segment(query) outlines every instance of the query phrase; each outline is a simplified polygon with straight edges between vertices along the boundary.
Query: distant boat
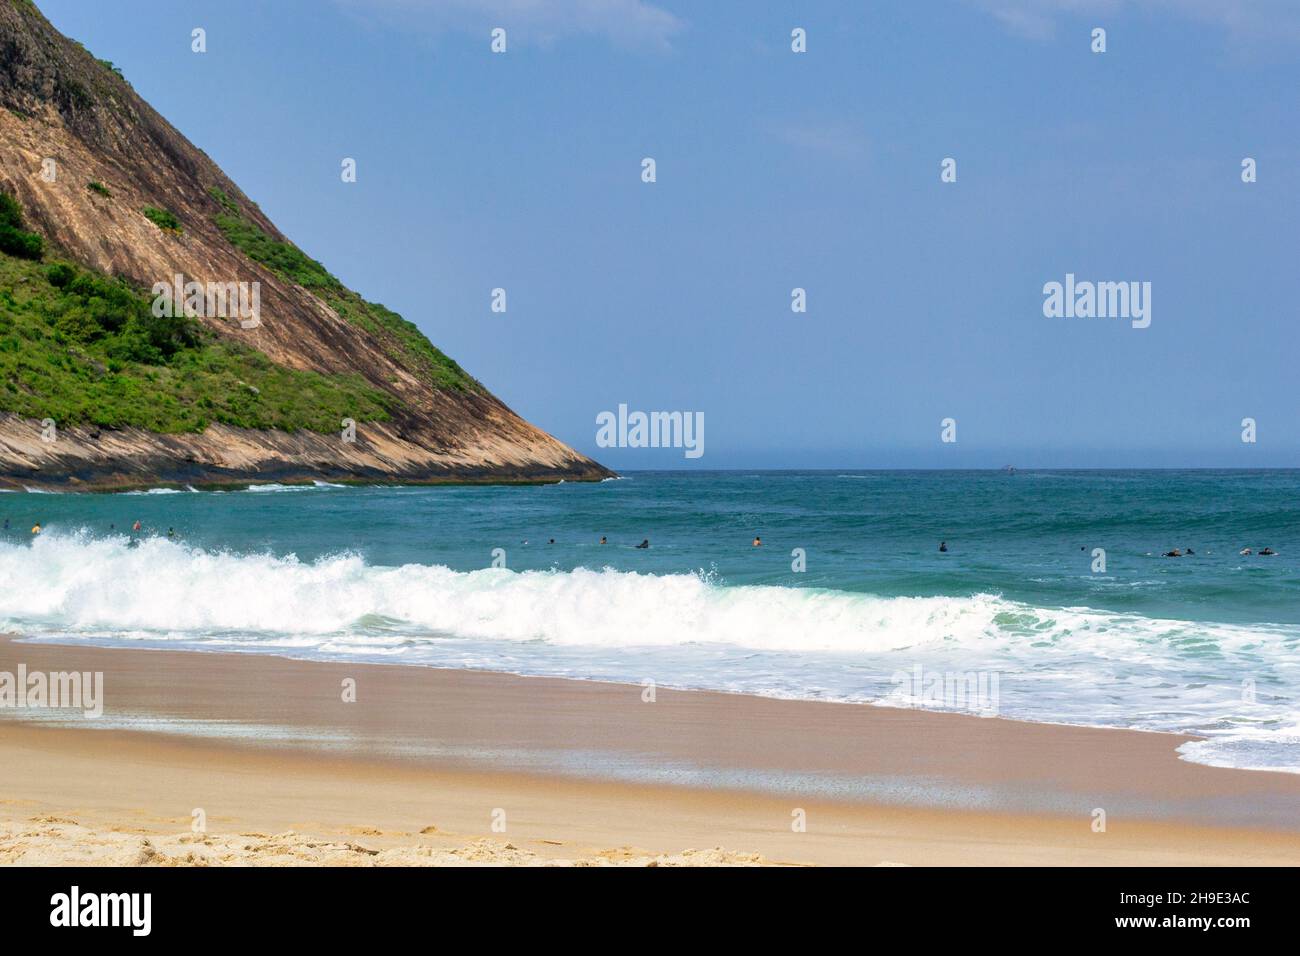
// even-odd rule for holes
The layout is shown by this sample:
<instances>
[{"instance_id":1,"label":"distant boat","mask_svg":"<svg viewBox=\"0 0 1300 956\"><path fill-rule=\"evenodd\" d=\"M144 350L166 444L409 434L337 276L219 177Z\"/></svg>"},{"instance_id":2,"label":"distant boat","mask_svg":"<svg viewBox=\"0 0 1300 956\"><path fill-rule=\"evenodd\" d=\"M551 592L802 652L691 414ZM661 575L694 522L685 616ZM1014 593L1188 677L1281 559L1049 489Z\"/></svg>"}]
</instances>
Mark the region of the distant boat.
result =
<instances>
[{"instance_id":1,"label":"distant boat","mask_svg":"<svg viewBox=\"0 0 1300 956\"><path fill-rule=\"evenodd\" d=\"M1011 465L1006 465L1003 470L1010 474L1016 474L1016 468Z\"/></svg>"}]
</instances>

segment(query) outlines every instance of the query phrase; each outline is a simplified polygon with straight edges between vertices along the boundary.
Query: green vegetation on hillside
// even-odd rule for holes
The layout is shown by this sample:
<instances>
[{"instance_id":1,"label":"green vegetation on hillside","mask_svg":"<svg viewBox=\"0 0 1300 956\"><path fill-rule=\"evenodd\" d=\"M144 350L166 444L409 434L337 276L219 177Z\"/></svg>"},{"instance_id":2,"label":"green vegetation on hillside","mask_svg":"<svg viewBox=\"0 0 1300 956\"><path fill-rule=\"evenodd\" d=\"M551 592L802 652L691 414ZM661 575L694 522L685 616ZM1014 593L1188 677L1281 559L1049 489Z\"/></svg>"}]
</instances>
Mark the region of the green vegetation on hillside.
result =
<instances>
[{"instance_id":1,"label":"green vegetation on hillside","mask_svg":"<svg viewBox=\"0 0 1300 956\"><path fill-rule=\"evenodd\" d=\"M87 109L94 105L94 99L82 84L78 81L60 76L55 81L55 89L56 99L62 107L71 107L74 111Z\"/></svg>"},{"instance_id":2,"label":"green vegetation on hillside","mask_svg":"<svg viewBox=\"0 0 1300 956\"><path fill-rule=\"evenodd\" d=\"M235 201L216 186L209 193L226 209L213 220L231 244L278 275L302 286L318 296L347 321L364 329L386 346L388 355L396 364L437 388L460 390L477 390L482 387L454 361L431 343L415 325L382 305L369 302L345 286L321 264L290 243L274 239L244 215Z\"/></svg>"},{"instance_id":3,"label":"green vegetation on hillside","mask_svg":"<svg viewBox=\"0 0 1300 956\"><path fill-rule=\"evenodd\" d=\"M229 241L253 260L265 266L275 273L313 291L341 289L341 284L317 261L312 259L292 244L275 240L266 234L254 223L240 215L222 214L215 217L215 222Z\"/></svg>"},{"instance_id":4,"label":"green vegetation on hillside","mask_svg":"<svg viewBox=\"0 0 1300 956\"><path fill-rule=\"evenodd\" d=\"M212 421L245 428L336 432L346 416L361 421L387 420L398 400L354 375L326 375L280 367L258 351L220 338L188 318L154 318L149 297L120 282L61 262L47 266L0 255L0 409L32 418L50 417L62 425L138 426L155 432L200 432Z\"/></svg>"},{"instance_id":5,"label":"green vegetation on hillside","mask_svg":"<svg viewBox=\"0 0 1300 956\"><path fill-rule=\"evenodd\" d=\"M182 232L179 219L169 210L148 206L142 209L142 213L163 231Z\"/></svg>"},{"instance_id":6,"label":"green vegetation on hillside","mask_svg":"<svg viewBox=\"0 0 1300 956\"><path fill-rule=\"evenodd\" d=\"M13 197L6 193L0 191L0 252L26 259L38 259L43 255L44 241L40 235L23 229L23 217L21 207Z\"/></svg>"},{"instance_id":7,"label":"green vegetation on hillside","mask_svg":"<svg viewBox=\"0 0 1300 956\"><path fill-rule=\"evenodd\" d=\"M111 193L105 185L97 181L91 181L86 184L88 189L102 196L111 198Z\"/></svg>"},{"instance_id":8,"label":"green vegetation on hillside","mask_svg":"<svg viewBox=\"0 0 1300 956\"><path fill-rule=\"evenodd\" d=\"M244 428L335 433L345 417L361 421L387 420L400 403L388 393L371 386L358 375L329 375L283 368L255 349L220 338L191 318L154 316L149 295L122 281L63 262L48 264L0 253L0 409L31 418L52 418L61 425L136 426L160 433L198 432L214 421ZM0 221L21 233L21 214L12 198L0 192Z\"/></svg>"},{"instance_id":9,"label":"green vegetation on hillside","mask_svg":"<svg viewBox=\"0 0 1300 956\"><path fill-rule=\"evenodd\" d=\"M216 200L229 212L235 214L239 214L240 210L238 204L230 197L219 186L213 186L208 189L209 194Z\"/></svg>"}]
</instances>

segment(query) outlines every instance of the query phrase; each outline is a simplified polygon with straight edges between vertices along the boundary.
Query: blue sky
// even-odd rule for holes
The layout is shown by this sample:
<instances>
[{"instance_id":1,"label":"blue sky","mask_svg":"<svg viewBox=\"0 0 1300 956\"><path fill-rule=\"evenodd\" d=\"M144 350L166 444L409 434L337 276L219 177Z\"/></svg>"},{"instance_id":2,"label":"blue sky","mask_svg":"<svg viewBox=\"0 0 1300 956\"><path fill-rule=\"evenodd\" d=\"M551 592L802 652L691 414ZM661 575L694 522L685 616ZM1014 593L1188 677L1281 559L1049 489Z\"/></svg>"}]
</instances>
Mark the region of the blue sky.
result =
<instances>
[{"instance_id":1,"label":"blue sky","mask_svg":"<svg viewBox=\"0 0 1300 956\"><path fill-rule=\"evenodd\" d=\"M56 27L120 66L138 91L229 173L293 240L361 293L402 313L525 417L613 467L1300 466L1299 325L1296 258L1300 245L1300 3L1281 0L970 0L903 3L688 3L677 0L340 0L114 1L37 0ZM705 456L692 462L676 450L596 448L596 414L618 408L704 412ZM1098 281L1151 281L1152 326L1134 330L1126 320L1045 318L1042 287L1069 274ZM508 53L491 54L489 31L506 28ZM940 443L940 420L957 419L957 443ZM1258 160L1258 183L1241 183L1242 158ZM1258 421L1258 443L1240 442L1242 418ZM806 28L808 53L790 52L792 28ZM507 289L508 312L489 311L492 288ZM807 289L808 313L791 313L792 288ZM190 52L192 28L206 29L208 53ZM944 157L957 159L957 183L939 182ZM357 159L358 182L340 181L342 158ZM1106 28L1107 52L1090 52L1092 28ZM658 182L641 182L641 159L656 159Z\"/></svg>"}]
</instances>

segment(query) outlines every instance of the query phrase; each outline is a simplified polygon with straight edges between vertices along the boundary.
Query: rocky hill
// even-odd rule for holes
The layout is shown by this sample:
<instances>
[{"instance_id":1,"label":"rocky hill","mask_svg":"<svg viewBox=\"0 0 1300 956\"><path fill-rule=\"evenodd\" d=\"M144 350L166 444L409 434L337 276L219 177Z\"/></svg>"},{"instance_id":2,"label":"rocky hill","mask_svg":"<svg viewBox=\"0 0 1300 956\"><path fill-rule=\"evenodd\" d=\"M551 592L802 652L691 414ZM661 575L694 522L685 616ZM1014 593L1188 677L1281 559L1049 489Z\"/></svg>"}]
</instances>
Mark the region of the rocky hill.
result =
<instances>
[{"instance_id":1,"label":"rocky hill","mask_svg":"<svg viewBox=\"0 0 1300 956\"><path fill-rule=\"evenodd\" d=\"M0 0L0 194L0 297L0 485L99 488L165 483L219 484L310 480L395 482L600 480L609 471L519 417L425 338L409 321L349 289L293 244L219 168L142 99L118 70L55 30L30 0ZM261 308L254 323L229 308L158 317L151 288L176 276L205 285L258 284ZM352 441L343 420L356 422Z\"/></svg>"}]
</instances>

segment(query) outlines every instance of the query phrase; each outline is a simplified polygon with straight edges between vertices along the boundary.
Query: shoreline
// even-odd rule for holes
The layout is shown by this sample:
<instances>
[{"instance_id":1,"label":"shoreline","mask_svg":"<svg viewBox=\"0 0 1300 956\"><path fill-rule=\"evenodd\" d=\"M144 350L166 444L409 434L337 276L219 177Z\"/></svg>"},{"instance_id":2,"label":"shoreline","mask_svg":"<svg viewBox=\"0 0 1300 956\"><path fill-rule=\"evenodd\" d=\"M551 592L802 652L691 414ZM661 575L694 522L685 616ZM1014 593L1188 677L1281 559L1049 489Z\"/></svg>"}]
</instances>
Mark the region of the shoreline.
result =
<instances>
[{"instance_id":1,"label":"shoreline","mask_svg":"<svg viewBox=\"0 0 1300 956\"><path fill-rule=\"evenodd\" d=\"M34 637L11 633L0 633L0 649L6 642L21 646L48 646L66 648L95 648L101 650L248 657L265 657L310 665L314 664L385 668L412 668L532 681L545 681L612 686L640 694L643 688L625 680L597 677L579 677L525 673L481 667L452 667L398 660L360 659L355 661L294 655L281 649L228 651L197 644L175 648L161 647L156 643L134 646L123 643L98 643L95 639ZM899 706L871 701L790 697L747 691L657 684L656 691L680 694L704 694L791 703L876 708L888 711L921 713L995 720L1002 723L1153 735L1183 743L1211 739L1201 734L1141 728L1121 728L1095 724L1083 724L998 715L982 716L967 710L946 710ZM1187 761L1196 765L1247 773L1290 773L1270 768L1248 767L1219 767ZM154 532L155 537L165 536Z\"/></svg>"},{"instance_id":2,"label":"shoreline","mask_svg":"<svg viewBox=\"0 0 1300 956\"><path fill-rule=\"evenodd\" d=\"M555 471L532 475L469 474L416 477L401 475L363 477L292 473L289 477L268 475L226 477L214 476L184 480L169 478L123 482L81 478L73 473L54 479L0 475L0 489L21 494L35 487L36 493L109 494L156 489L211 491L241 490L260 485L309 486L318 482L348 487L525 486L567 483L596 484L639 474L657 475L696 474L832 475L837 474L1000 474L1006 469L997 467L930 468L864 467L800 469L776 468L682 469L639 469L623 472L604 469L608 474L571 474ZM1120 474L1128 472L1166 472L1221 473L1298 472L1300 466L1274 465L1245 468L1237 466L1207 467L1036 467L1017 469L1017 473L1075 473Z\"/></svg>"},{"instance_id":3,"label":"shoreline","mask_svg":"<svg viewBox=\"0 0 1300 956\"><path fill-rule=\"evenodd\" d=\"M18 480L0 476L0 488L14 493L61 494L116 494L157 489L181 491L241 491L253 487L273 484L286 486L305 487L321 484L349 487L515 486L528 486L567 483L598 483L622 476L612 473L607 477L552 475L513 478L497 476L438 476L421 479L403 478L399 480L348 478L344 477L240 478L227 481L199 480L184 482L168 480L133 483L107 483L83 482L73 479L57 482L43 482L39 480Z\"/></svg>"},{"instance_id":4,"label":"shoreline","mask_svg":"<svg viewBox=\"0 0 1300 956\"><path fill-rule=\"evenodd\" d=\"M0 709L0 758L12 771L0 791L0 862L460 863L625 862L656 865L779 862L802 864L1295 864L1300 861L1300 775L1207 767L1177 758L1182 735L1044 724L857 704L789 700L658 688L654 703L642 701L642 686L394 664L305 661L265 654L177 651L15 641L0 636L0 671L103 671L105 716L56 726ZM202 807L210 826L201 839L188 831L192 810ZM343 680L355 681L356 702L342 701ZM507 830L493 831L493 811L502 810ZM1097 809L1105 810L1106 831L1094 832ZM240 833L263 834L256 846Z\"/></svg>"}]
</instances>

